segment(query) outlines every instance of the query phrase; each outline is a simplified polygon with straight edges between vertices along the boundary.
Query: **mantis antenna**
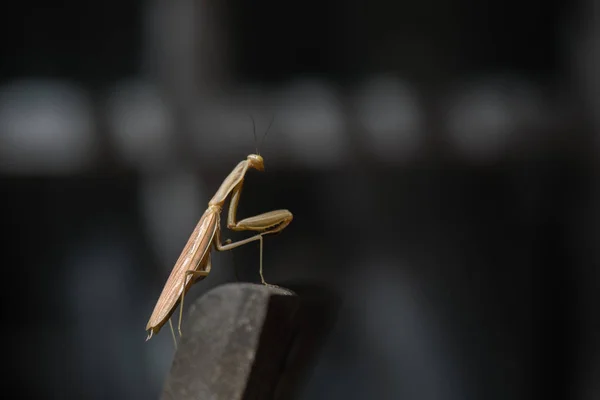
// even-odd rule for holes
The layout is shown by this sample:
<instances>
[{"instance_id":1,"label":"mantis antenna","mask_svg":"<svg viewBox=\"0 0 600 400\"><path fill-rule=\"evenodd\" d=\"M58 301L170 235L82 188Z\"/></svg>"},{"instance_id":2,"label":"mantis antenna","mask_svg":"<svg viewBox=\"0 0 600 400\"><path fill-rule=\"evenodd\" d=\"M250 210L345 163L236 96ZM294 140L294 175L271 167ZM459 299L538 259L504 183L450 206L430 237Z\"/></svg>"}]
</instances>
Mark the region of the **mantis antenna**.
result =
<instances>
[{"instance_id":1,"label":"mantis antenna","mask_svg":"<svg viewBox=\"0 0 600 400\"><path fill-rule=\"evenodd\" d=\"M274 121L275 115L273 114L271 121L265 133L261 142L261 148L271 127ZM258 152L257 153L258 155Z\"/></svg>"},{"instance_id":2,"label":"mantis antenna","mask_svg":"<svg viewBox=\"0 0 600 400\"><path fill-rule=\"evenodd\" d=\"M251 118L253 125L253 133L255 145L256 153L257 155L260 154L258 150L258 143L256 133L256 126L255 121L252 115L250 113L249 116ZM275 115L273 114L269 125L261 141L260 147L263 147L262 146L271 127L274 121Z\"/></svg>"},{"instance_id":3,"label":"mantis antenna","mask_svg":"<svg viewBox=\"0 0 600 400\"><path fill-rule=\"evenodd\" d=\"M258 146L256 134L256 126L255 121L251 114L249 114L250 117L252 121L253 125L253 133L255 145L256 154L260 154L258 152Z\"/></svg>"}]
</instances>

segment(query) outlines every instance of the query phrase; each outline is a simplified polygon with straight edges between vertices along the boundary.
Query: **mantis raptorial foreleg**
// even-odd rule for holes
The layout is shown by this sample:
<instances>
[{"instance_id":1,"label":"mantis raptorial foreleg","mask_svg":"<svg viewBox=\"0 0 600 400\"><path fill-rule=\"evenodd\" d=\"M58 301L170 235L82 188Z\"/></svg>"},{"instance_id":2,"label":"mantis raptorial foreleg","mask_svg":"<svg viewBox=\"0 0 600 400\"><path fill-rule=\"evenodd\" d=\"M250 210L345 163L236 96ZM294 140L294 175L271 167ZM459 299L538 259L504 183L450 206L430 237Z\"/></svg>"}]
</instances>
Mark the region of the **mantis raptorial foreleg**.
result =
<instances>
[{"instance_id":1,"label":"mantis raptorial foreleg","mask_svg":"<svg viewBox=\"0 0 600 400\"><path fill-rule=\"evenodd\" d=\"M233 189L228 213L227 226L230 230L237 231L257 231L266 234L276 233L284 229L292 221L293 217L292 213L287 210L276 210L246 218L240 221L236 221L237 210L243 185L243 180Z\"/></svg>"},{"instance_id":2,"label":"mantis raptorial foreleg","mask_svg":"<svg viewBox=\"0 0 600 400\"><path fill-rule=\"evenodd\" d=\"M256 240L260 240L260 255L259 272L262 283L269 286L273 286L266 283L263 274L263 235L276 233L284 229L293 220L293 215L287 210L276 210L246 218L240 221L236 221L237 210L241 194L243 184L243 180L234 188L232 192L228 214L228 220L227 224L228 228L234 231L257 231L262 233L242 241L231 244L221 245L219 239L217 239L217 245L224 249L229 249L234 247L228 247L238 243L240 245Z\"/></svg>"}]
</instances>

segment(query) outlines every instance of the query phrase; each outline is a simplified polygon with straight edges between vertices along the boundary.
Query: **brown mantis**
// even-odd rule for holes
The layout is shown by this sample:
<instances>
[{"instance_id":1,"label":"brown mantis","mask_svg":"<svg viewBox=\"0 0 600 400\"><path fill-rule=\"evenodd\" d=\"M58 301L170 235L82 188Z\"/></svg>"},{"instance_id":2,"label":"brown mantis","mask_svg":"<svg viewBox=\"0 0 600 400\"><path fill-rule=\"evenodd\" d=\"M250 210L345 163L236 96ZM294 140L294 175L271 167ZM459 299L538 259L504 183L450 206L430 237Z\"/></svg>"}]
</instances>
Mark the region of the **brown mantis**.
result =
<instances>
[{"instance_id":1,"label":"brown mantis","mask_svg":"<svg viewBox=\"0 0 600 400\"><path fill-rule=\"evenodd\" d=\"M211 249L212 245L219 251L229 250L257 240L260 242L260 266L259 271L262 283L268 285L264 280L262 260L263 256L263 235L281 232L293 219L292 213L284 209L272 211L236 221L236 213L246 172L251 168L264 172L264 160L259 154L251 154L236 166L223 182L218 190L209 203L207 209L201 217L177 261L164 287L146 327L148 334L146 341L159 331L168 320L173 330L170 318L179 303L180 307L178 330L181 337L181 324L184 298L185 294L195 282L204 278L208 275L211 269ZM252 231L261 233L249 238L232 243L229 239L223 244L221 240L220 216L224 204L231 193L231 198L228 212L227 227L234 231Z\"/></svg>"}]
</instances>

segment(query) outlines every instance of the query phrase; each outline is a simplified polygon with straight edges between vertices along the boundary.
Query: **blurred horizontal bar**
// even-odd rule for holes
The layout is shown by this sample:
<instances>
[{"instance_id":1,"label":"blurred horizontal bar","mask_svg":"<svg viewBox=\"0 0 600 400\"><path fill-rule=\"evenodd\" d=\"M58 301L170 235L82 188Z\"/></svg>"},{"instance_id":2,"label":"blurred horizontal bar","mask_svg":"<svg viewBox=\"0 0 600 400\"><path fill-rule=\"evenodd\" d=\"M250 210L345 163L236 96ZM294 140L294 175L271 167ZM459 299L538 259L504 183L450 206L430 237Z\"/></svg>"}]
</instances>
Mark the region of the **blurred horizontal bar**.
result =
<instances>
[{"instance_id":1,"label":"blurred horizontal bar","mask_svg":"<svg viewBox=\"0 0 600 400\"><path fill-rule=\"evenodd\" d=\"M192 165L206 166L223 165L257 150L269 155L270 165L319 170L344 168L352 162L365 156L375 161L393 165L413 159L416 154L431 151L431 136L441 140L443 151L468 161L493 160L511 151L523 151L522 143L529 143L528 150L552 140L546 129L556 125L557 117L537 87L516 77L492 76L458 84L435 103L436 110L410 83L392 75L378 75L344 95L326 82L306 79L293 82L275 91L268 91L263 88L239 88L237 93L213 99L205 99L192 108L191 137L183 139L193 153ZM158 87L148 81L132 80L118 83L109 90L100 112L94 113L89 96L81 89L68 83L30 80L16 82L0 87L0 171L7 173L47 174L52 173L80 173L89 167L102 168L102 160L95 157L101 127L106 126L116 159L135 170L149 172L175 168L184 155L179 153L174 135L176 127L172 107L163 97ZM266 141L262 141L269 123L274 116L274 122ZM250 115L256 122L256 144L252 133L254 128ZM359 146L351 146L357 133ZM443 116L438 123L436 114Z\"/></svg>"}]
</instances>

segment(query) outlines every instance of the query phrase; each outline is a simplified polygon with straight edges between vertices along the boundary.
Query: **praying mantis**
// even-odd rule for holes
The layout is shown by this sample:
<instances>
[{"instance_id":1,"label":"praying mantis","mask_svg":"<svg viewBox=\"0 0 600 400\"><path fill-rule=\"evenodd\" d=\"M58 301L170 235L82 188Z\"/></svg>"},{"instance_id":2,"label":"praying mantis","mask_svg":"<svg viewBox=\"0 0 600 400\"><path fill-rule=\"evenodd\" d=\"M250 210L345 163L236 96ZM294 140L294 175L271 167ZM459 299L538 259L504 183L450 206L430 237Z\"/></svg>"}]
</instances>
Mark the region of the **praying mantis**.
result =
<instances>
[{"instance_id":1,"label":"praying mantis","mask_svg":"<svg viewBox=\"0 0 600 400\"><path fill-rule=\"evenodd\" d=\"M184 298L185 294L196 281L206 278L211 269L211 251L213 246L218 251L227 251L254 241L260 241L260 264L259 271L262 283L266 285L263 274L263 236L280 232L292 221L293 215L289 210L283 209L268 212L238 221L236 219L237 209L246 173L250 169L264 171L264 160L259 154L250 154L232 170L208 204L208 207L197 224L176 263L164 287L146 327L148 334L146 341L159 332L163 325L168 321L175 336L170 318L180 302L180 308L178 330L181 337L181 324ZM220 218L223 207L229 195L231 196L226 227L233 231L253 231L259 233L251 237L232 243L229 239L222 243Z\"/></svg>"}]
</instances>

